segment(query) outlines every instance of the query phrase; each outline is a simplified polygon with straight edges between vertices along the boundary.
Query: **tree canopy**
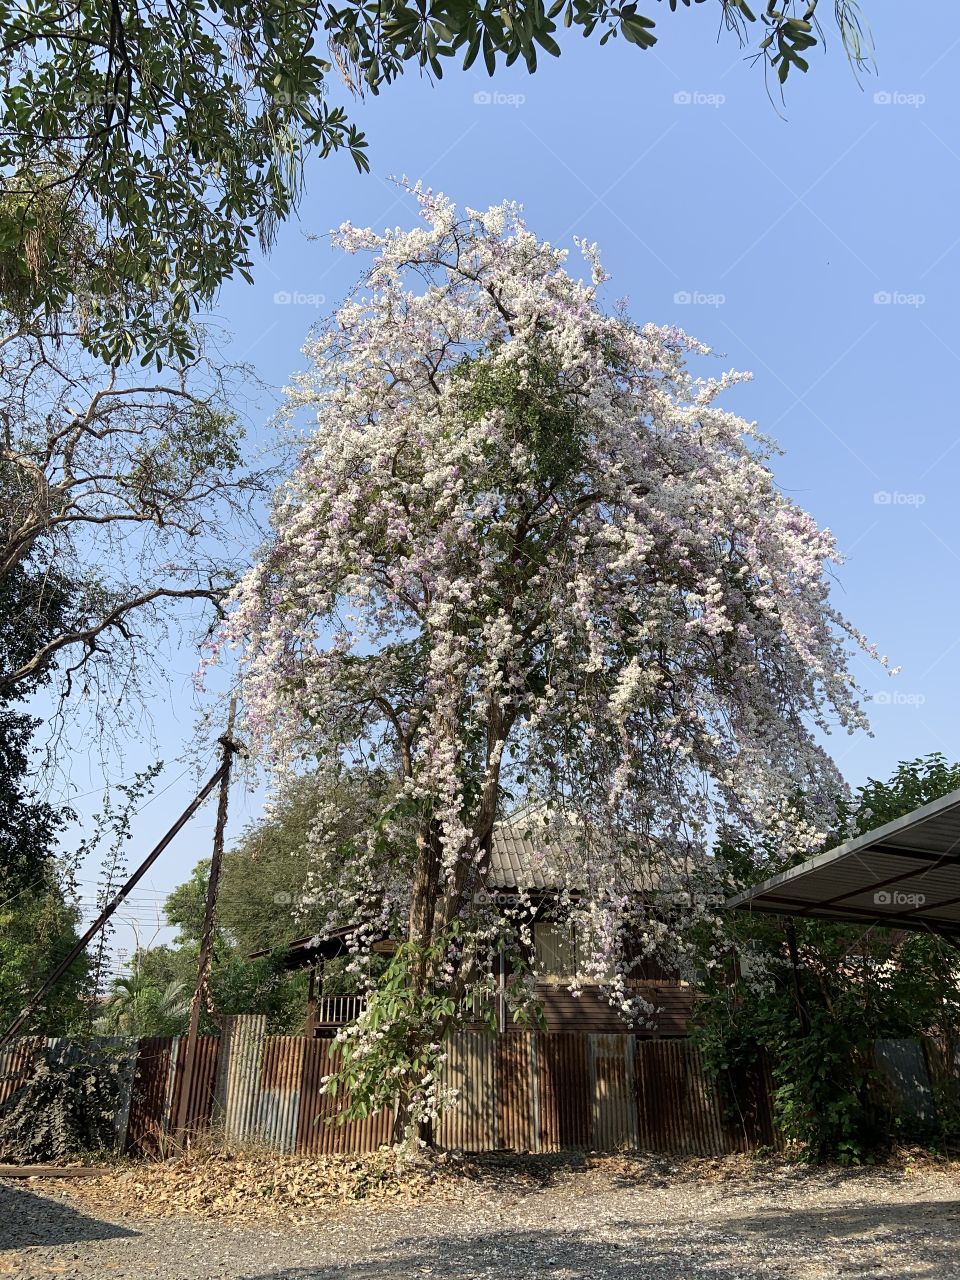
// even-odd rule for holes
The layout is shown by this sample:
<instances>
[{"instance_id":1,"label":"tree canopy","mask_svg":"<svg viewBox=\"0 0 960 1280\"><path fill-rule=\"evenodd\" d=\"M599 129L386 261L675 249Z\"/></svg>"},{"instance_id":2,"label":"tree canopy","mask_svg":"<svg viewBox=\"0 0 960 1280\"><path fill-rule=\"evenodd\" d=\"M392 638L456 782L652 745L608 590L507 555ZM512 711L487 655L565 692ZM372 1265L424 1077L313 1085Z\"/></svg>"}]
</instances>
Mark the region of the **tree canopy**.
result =
<instances>
[{"instance_id":1,"label":"tree canopy","mask_svg":"<svg viewBox=\"0 0 960 1280\"><path fill-rule=\"evenodd\" d=\"M37 782L32 740L40 721L18 705L50 680L50 670L36 668L21 681L17 691L0 686L0 902L23 891L42 891L48 886L59 833L71 816L69 810L52 804ZM42 572L28 555L0 580L0 671L20 667L62 627L66 593L52 568L47 582L41 586ZM38 595L44 595L44 608L34 607Z\"/></svg>"},{"instance_id":2,"label":"tree canopy","mask_svg":"<svg viewBox=\"0 0 960 1280\"><path fill-rule=\"evenodd\" d=\"M224 1015L265 1013L275 1031L292 1032L300 1030L306 1013L306 975L284 969L281 955L292 938L324 930L337 886L320 883L311 850L319 828L340 841L343 863L349 865L353 843L365 838L367 824L375 821L367 778L346 773L331 786L327 777L308 774L287 777L263 819L253 822L223 857L217 904L211 972L202 1014L204 1028L215 1031ZM165 922L178 930L173 944L145 948L136 955L131 975L113 985L103 1027L143 1027L141 1034L170 1034L186 1026L189 996L194 987L205 911L209 860L199 862L188 879L172 891L164 903ZM353 990L353 983L338 960L324 968L324 991ZM274 953L254 960L250 955L258 950Z\"/></svg>"},{"instance_id":3,"label":"tree canopy","mask_svg":"<svg viewBox=\"0 0 960 1280\"><path fill-rule=\"evenodd\" d=\"M385 780L345 769L338 778L311 772L286 776L262 818L252 823L223 857L216 915L217 932L224 943L244 957L257 950L281 948L293 938L321 930L329 921L332 906L339 907L352 860L376 823L386 790ZM181 943L198 944L201 938L209 862L199 862L189 879L172 892L165 904L167 922L177 927ZM336 883L321 882L312 846L321 838L340 849ZM337 924L353 922L336 919Z\"/></svg>"},{"instance_id":4,"label":"tree canopy","mask_svg":"<svg viewBox=\"0 0 960 1280\"><path fill-rule=\"evenodd\" d=\"M0 1029L5 1029L19 1013L39 982L61 962L78 938L79 912L65 897L55 875L48 868L39 880L10 893L10 879L0 873ZM49 1036L61 1034L85 1026L93 995L90 958L83 954L74 963L40 1008L35 1010L25 1032Z\"/></svg>"},{"instance_id":5,"label":"tree canopy","mask_svg":"<svg viewBox=\"0 0 960 1280\"><path fill-rule=\"evenodd\" d=\"M95 1023L95 1030L103 1034L139 1038L147 1036L177 1035L185 1030L189 1014L189 990L185 981L174 978L160 986L142 966L138 965L131 974L117 978L112 984L101 1014Z\"/></svg>"},{"instance_id":6,"label":"tree canopy","mask_svg":"<svg viewBox=\"0 0 960 1280\"><path fill-rule=\"evenodd\" d=\"M37 306L27 317L0 310L0 699L19 699L59 676L54 696L68 694L77 678L94 703L101 693L109 706L133 690L150 666L137 634L149 622L155 639L175 612L201 619L232 582L239 543L231 540L245 524L247 536L256 527L249 514L264 481L241 461L243 427L231 405L239 373L203 349L203 334L196 329L193 357L169 362L161 374L124 363L107 368L87 351L79 328L47 319Z\"/></svg>"}]
</instances>

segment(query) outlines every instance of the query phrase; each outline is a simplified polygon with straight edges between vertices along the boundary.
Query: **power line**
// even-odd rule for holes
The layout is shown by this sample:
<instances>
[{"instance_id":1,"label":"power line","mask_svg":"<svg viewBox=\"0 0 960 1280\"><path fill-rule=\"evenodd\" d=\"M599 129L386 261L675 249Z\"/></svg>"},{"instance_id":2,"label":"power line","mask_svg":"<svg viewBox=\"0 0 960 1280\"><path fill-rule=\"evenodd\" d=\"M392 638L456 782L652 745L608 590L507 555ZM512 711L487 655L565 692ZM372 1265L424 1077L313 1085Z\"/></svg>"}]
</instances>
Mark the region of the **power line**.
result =
<instances>
[{"instance_id":1,"label":"power line","mask_svg":"<svg viewBox=\"0 0 960 1280\"><path fill-rule=\"evenodd\" d=\"M136 780L139 775L135 774L112 783L107 782L87 792L67 797L65 803L69 804L96 794L104 794L112 788L118 788ZM187 766L180 775L171 782L164 790L168 789L190 772L190 766ZM163 794L161 790L153 798ZM147 800L141 809L151 802Z\"/></svg>"}]
</instances>

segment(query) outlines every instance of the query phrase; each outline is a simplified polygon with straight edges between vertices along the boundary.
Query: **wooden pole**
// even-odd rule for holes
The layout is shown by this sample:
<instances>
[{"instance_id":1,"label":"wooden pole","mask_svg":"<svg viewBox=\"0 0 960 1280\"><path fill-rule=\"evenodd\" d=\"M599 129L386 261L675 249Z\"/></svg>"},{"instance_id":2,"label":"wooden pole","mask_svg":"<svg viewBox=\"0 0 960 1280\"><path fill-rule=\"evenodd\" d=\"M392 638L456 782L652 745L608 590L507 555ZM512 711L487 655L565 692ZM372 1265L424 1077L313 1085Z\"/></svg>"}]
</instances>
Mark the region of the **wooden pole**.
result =
<instances>
[{"instance_id":1,"label":"wooden pole","mask_svg":"<svg viewBox=\"0 0 960 1280\"><path fill-rule=\"evenodd\" d=\"M0 1048L17 1035L41 1000L52 990L79 956L165 849L198 809L222 778L226 766L222 763L177 820L120 889L53 972L30 998L20 1013L0 1037Z\"/></svg>"},{"instance_id":2,"label":"wooden pole","mask_svg":"<svg viewBox=\"0 0 960 1280\"><path fill-rule=\"evenodd\" d=\"M307 998L307 1013L304 1032L306 1037L313 1038L315 1031L317 1008L317 997L316 993L317 979L317 964L315 960L309 969L308 993Z\"/></svg>"},{"instance_id":3,"label":"wooden pole","mask_svg":"<svg viewBox=\"0 0 960 1280\"><path fill-rule=\"evenodd\" d=\"M207 984L212 958L217 897L224 850L225 832L228 814L228 799L233 756L237 748L232 736L236 712L236 698L232 698L229 707L227 729L220 741L222 748L222 758L218 806L207 890L196 983L190 1006L190 1016L186 1041L182 1043L184 1054L179 1077L180 1088L175 1129L182 1132L187 1127L189 1100L196 1059L201 1001Z\"/></svg>"}]
</instances>

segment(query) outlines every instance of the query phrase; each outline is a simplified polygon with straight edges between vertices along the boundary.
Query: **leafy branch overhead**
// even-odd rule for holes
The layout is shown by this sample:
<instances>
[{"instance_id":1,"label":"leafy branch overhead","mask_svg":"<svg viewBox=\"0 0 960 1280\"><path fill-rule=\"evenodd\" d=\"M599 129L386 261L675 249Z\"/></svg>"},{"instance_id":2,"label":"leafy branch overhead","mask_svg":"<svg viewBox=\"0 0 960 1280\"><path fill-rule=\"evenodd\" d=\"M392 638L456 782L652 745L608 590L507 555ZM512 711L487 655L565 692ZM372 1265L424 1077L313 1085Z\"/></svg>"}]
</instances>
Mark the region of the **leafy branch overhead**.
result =
<instances>
[{"instance_id":1,"label":"leafy branch overhead","mask_svg":"<svg viewBox=\"0 0 960 1280\"><path fill-rule=\"evenodd\" d=\"M548 10L541 1L478 4L473 0L441 0L437 3L352 6L332 12L326 27L375 93L381 83L391 81L410 60L442 77L442 59L464 54L463 69L468 69L480 57L491 77L502 62L507 67L521 58L531 73L537 69L538 48L555 57L562 52L556 38L559 28L579 28L586 38L599 32L601 45L618 35L642 49L651 48L657 40L655 19L640 13L636 2L608 3L604 0L555 0ZM745 0L719 0L723 26L747 46L755 23L762 33L757 52L775 69L782 83L791 65L807 70L809 65L800 54L823 39L817 12L820 0L770 0L757 15ZM869 63L869 41L856 0L835 0L835 15L845 49L858 67ZM670 11L700 3L705 0L668 0Z\"/></svg>"},{"instance_id":2,"label":"leafy branch overhead","mask_svg":"<svg viewBox=\"0 0 960 1280\"><path fill-rule=\"evenodd\" d=\"M190 356L187 322L192 307L210 303L223 281L237 274L249 280L255 239L266 245L299 203L307 154L346 150L360 170L369 168L364 137L342 107L327 101L333 67L352 89L376 93L411 65L438 78L453 57L466 69L479 59L490 74L521 59L532 73L540 51L559 56L559 27L576 28L604 43L617 36L646 49L657 40L655 22L631 0L556 0L549 9L541 0L431 0L358 3L240 3L236 0L189 0L175 6L152 0L131 7L83 0L65 8L56 0L0 1L0 162L5 202L0 217L0 292L57 312L78 307L87 314L86 336L94 352L112 364L139 350L146 358ZM821 38L817 0L773 0L755 14L744 0L719 0L723 25L745 44L762 35L756 52L784 81L791 67L807 70L807 53ZM835 0L835 15L848 56L859 66L869 60L869 46L855 0ZM78 259L87 273L86 291L79 296L74 284Z\"/></svg>"}]
</instances>

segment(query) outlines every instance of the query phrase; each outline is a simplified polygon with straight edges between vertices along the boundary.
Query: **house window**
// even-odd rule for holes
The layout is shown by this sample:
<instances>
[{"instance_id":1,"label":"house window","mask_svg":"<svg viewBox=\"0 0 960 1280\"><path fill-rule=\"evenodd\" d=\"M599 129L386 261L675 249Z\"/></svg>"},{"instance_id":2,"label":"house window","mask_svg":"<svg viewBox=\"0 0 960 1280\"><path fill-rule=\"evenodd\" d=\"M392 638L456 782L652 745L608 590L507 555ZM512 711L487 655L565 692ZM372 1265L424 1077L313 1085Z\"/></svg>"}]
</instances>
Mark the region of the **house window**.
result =
<instances>
[{"instance_id":1,"label":"house window","mask_svg":"<svg viewBox=\"0 0 960 1280\"><path fill-rule=\"evenodd\" d=\"M593 985L604 982L612 982L616 975L616 965L611 964L607 972L601 976L585 972L591 954L585 955L583 945L572 925L541 922L535 922L534 930L535 968L540 981L565 983L577 981L580 985Z\"/></svg>"},{"instance_id":2,"label":"house window","mask_svg":"<svg viewBox=\"0 0 960 1280\"><path fill-rule=\"evenodd\" d=\"M535 962L538 976L550 980L570 980L576 976L576 949L572 929L568 926L539 922L534 925Z\"/></svg>"}]
</instances>

